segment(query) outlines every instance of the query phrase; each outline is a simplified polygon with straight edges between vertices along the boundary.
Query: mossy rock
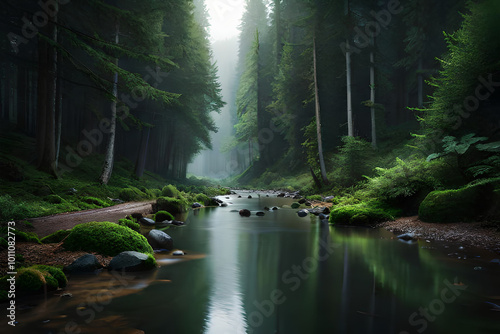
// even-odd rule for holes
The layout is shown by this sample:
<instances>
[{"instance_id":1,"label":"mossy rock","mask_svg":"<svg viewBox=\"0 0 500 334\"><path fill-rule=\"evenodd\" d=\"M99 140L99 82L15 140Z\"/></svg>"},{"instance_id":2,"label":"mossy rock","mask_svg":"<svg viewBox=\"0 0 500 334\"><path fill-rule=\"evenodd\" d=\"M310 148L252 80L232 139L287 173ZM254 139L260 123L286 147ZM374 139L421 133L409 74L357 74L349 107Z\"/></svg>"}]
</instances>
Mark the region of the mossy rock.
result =
<instances>
[{"instance_id":1,"label":"mossy rock","mask_svg":"<svg viewBox=\"0 0 500 334\"><path fill-rule=\"evenodd\" d=\"M38 237L35 233L31 232L26 232L16 229L15 228L14 233L16 237L16 242L32 242L40 244L41 243ZM8 228L6 227L0 227L0 236L4 236L3 237L8 235Z\"/></svg>"},{"instance_id":2,"label":"mossy rock","mask_svg":"<svg viewBox=\"0 0 500 334\"><path fill-rule=\"evenodd\" d=\"M41 243L45 244L54 243L58 243L64 240L71 232L71 230L59 230L47 236L40 239Z\"/></svg>"},{"instance_id":3,"label":"mossy rock","mask_svg":"<svg viewBox=\"0 0 500 334\"><path fill-rule=\"evenodd\" d=\"M95 197L87 196L80 199L82 202L100 207L106 207L110 205L105 201Z\"/></svg>"},{"instance_id":4,"label":"mossy rock","mask_svg":"<svg viewBox=\"0 0 500 334\"><path fill-rule=\"evenodd\" d=\"M118 221L118 225L127 227L135 231L140 233L140 224L128 219L121 219Z\"/></svg>"},{"instance_id":5,"label":"mossy rock","mask_svg":"<svg viewBox=\"0 0 500 334\"><path fill-rule=\"evenodd\" d=\"M26 268L23 268L19 270L16 276L16 289L22 293L32 293L41 292L45 287L49 290L56 290L57 288L66 286L67 280L62 270L54 267L38 265Z\"/></svg>"},{"instance_id":6,"label":"mossy rock","mask_svg":"<svg viewBox=\"0 0 500 334\"><path fill-rule=\"evenodd\" d=\"M492 205L492 201L494 189L492 184L484 183L481 184L471 185L458 189L435 191L430 192L421 203L418 212L420 220L427 222L465 222L480 219L485 215Z\"/></svg>"},{"instance_id":7,"label":"mossy rock","mask_svg":"<svg viewBox=\"0 0 500 334\"><path fill-rule=\"evenodd\" d=\"M124 201L139 201L139 200L147 198L148 196L136 187L129 187L127 188L123 188L119 193L119 198L123 200Z\"/></svg>"},{"instance_id":8,"label":"mossy rock","mask_svg":"<svg viewBox=\"0 0 500 334\"><path fill-rule=\"evenodd\" d=\"M365 205L346 205L332 210L329 219L330 223L338 225L367 225L380 222L394 220L394 217L380 208L376 208Z\"/></svg>"},{"instance_id":9,"label":"mossy rock","mask_svg":"<svg viewBox=\"0 0 500 334\"><path fill-rule=\"evenodd\" d=\"M306 196L306 199L312 201L323 201L323 197L320 195L309 195L311 196Z\"/></svg>"},{"instance_id":10,"label":"mossy rock","mask_svg":"<svg viewBox=\"0 0 500 334\"><path fill-rule=\"evenodd\" d=\"M201 194L197 194L194 198L194 202L202 203L205 206L218 206L218 203L213 199L204 194L200 193Z\"/></svg>"},{"instance_id":11,"label":"mossy rock","mask_svg":"<svg viewBox=\"0 0 500 334\"><path fill-rule=\"evenodd\" d=\"M155 223L156 222L162 222L166 220L170 220L168 221L174 220L174 216L168 212L166 211L158 211L154 216Z\"/></svg>"},{"instance_id":12,"label":"mossy rock","mask_svg":"<svg viewBox=\"0 0 500 334\"><path fill-rule=\"evenodd\" d=\"M296 209L300 207L300 204L297 202L295 202L291 204L291 208L294 209Z\"/></svg>"},{"instance_id":13,"label":"mossy rock","mask_svg":"<svg viewBox=\"0 0 500 334\"><path fill-rule=\"evenodd\" d=\"M153 250L143 235L127 227L109 222L91 222L78 225L74 227L69 235L65 240L63 244L65 249L72 251L79 251L96 252L103 255L114 256L124 251L135 251L145 253L153 254Z\"/></svg>"},{"instance_id":14,"label":"mossy rock","mask_svg":"<svg viewBox=\"0 0 500 334\"><path fill-rule=\"evenodd\" d=\"M163 197L167 197L178 198L180 194L180 192L175 186L170 184L171 185L167 185L162 189L161 194Z\"/></svg>"},{"instance_id":15,"label":"mossy rock","mask_svg":"<svg viewBox=\"0 0 500 334\"><path fill-rule=\"evenodd\" d=\"M187 210L187 202L183 199L178 199L170 197L159 197L156 202L155 211L166 211L174 215L188 211Z\"/></svg>"}]
</instances>

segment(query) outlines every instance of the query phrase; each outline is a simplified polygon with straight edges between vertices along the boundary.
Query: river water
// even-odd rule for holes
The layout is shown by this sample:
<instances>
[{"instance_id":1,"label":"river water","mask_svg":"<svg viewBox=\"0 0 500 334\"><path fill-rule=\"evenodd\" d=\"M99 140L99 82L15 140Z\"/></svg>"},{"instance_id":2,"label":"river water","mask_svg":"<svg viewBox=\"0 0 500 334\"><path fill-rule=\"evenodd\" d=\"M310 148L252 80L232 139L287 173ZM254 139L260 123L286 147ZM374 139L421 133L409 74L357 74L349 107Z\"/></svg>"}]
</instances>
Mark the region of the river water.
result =
<instances>
[{"instance_id":1,"label":"river water","mask_svg":"<svg viewBox=\"0 0 500 334\"><path fill-rule=\"evenodd\" d=\"M66 290L72 297L49 297L34 307L18 311L17 333L142 333L153 334L176 333L235 334L256 333L260 334L357 333L500 333L500 312L492 310L500 301L500 266L493 254L455 244L429 242L407 243L397 240L392 233L380 229L332 227L322 223L313 215L303 218L297 217L296 210L285 207L291 203L290 199L253 195L251 200L245 192L242 199L234 195L222 200L233 204L226 207L201 209L189 212L186 226L172 228L166 231L174 240L174 246L188 253L183 258L164 254L156 254L161 267L153 272L122 276L106 272L93 276L72 277ZM279 206L279 210L269 211L261 218L253 213L266 207ZM247 208L253 212L252 217L240 217L237 210Z\"/></svg>"}]
</instances>

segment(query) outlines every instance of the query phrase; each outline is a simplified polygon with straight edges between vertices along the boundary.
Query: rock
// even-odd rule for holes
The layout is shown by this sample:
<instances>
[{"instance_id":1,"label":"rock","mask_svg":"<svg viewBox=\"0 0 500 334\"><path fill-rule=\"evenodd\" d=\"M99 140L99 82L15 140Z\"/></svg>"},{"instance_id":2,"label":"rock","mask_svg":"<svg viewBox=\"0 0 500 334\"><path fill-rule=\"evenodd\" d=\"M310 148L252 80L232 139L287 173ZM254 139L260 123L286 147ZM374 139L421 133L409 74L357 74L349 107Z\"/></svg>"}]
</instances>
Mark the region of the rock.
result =
<instances>
[{"instance_id":1,"label":"rock","mask_svg":"<svg viewBox=\"0 0 500 334\"><path fill-rule=\"evenodd\" d=\"M301 200L302 201L303 200L305 203L305 199L302 199L301 198L303 197L297 194L293 196L293 199L297 199L301 199ZM299 202L300 204L300 201Z\"/></svg>"},{"instance_id":2,"label":"rock","mask_svg":"<svg viewBox=\"0 0 500 334\"><path fill-rule=\"evenodd\" d=\"M155 268L155 264L149 260L149 256L143 253L132 251L126 251L122 252L113 258L109 264L108 270L117 271L124 271L129 272L150 270Z\"/></svg>"},{"instance_id":3,"label":"rock","mask_svg":"<svg viewBox=\"0 0 500 334\"><path fill-rule=\"evenodd\" d=\"M165 220L161 222L156 222L156 225L163 226L167 226L172 225L172 222L174 221L169 220Z\"/></svg>"},{"instance_id":4,"label":"rock","mask_svg":"<svg viewBox=\"0 0 500 334\"><path fill-rule=\"evenodd\" d=\"M248 217L252 214L251 213L248 209L243 209L239 211L240 216L247 217Z\"/></svg>"},{"instance_id":5,"label":"rock","mask_svg":"<svg viewBox=\"0 0 500 334\"><path fill-rule=\"evenodd\" d=\"M329 213L329 209L325 207L315 207L307 210L312 214L316 215L317 216L321 214L327 214Z\"/></svg>"},{"instance_id":6,"label":"rock","mask_svg":"<svg viewBox=\"0 0 500 334\"><path fill-rule=\"evenodd\" d=\"M173 240L169 235L164 232L159 230L154 229L150 231L146 237L147 240L154 250L155 249L163 249L172 250L173 248Z\"/></svg>"},{"instance_id":7,"label":"rock","mask_svg":"<svg viewBox=\"0 0 500 334\"><path fill-rule=\"evenodd\" d=\"M336 197L334 196L328 196L323 199L325 202L330 202Z\"/></svg>"},{"instance_id":8,"label":"rock","mask_svg":"<svg viewBox=\"0 0 500 334\"><path fill-rule=\"evenodd\" d=\"M319 217L320 220L329 219L329 215L323 214L325 213L321 213L320 212Z\"/></svg>"},{"instance_id":9,"label":"rock","mask_svg":"<svg viewBox=\"0 0 500 334\"><path fill-rule=\"evenodd\" d=\"M201 208L202 206L203 205L197 202L196 202L192 204L192 208Z\"/></svg>"},{"instance_id":10,"label":"rock","mask_svg":"<svg viewBox=\"0 0 500 334\"><path fill-rule=\"evenodd\" d=\"M320 222L322 225L328 225L329 224L329 220L327 219L321 219Z\"/></svg>"},{"instance_id":11,"label":"rock","mask_svg":"<svg viewBox=\"0 0 500 334\"><path fill-rule=\"evenodd\" d=\"M247 198L250 199L253 197L250 195L249 194Z\"/></svg>"},{"instance_id":12,"label":"rock","mask_svg":"<svg viewBox=\"0 0 500 334\"><path fill-rule=\"evenodd\" d=\"M281 193L276 196L278 197L285 197L285 193Z\"/></svg>"},{"instance_id":13,"label":"rock","mask_svg":"<svg viewBox=\"0 0 500 334\"><path fill-rule=\"evenodd\" d=\"M301 209L303 210L299 210L297 213L299 217L306 217L309 213L310 212L306 209Z\"/></svg>"},{"instance_id":14,"label":"rock","mask_svg":"<svg viewBox=\"0 0 500 334\"><path fill-rule=\"evenodd\" d=\"M71 298L74 296L70 293L64 293L60 295L60 298Z\"/></svg>"},{"instance_id":15,"label":"rock","mask_svg":"<svg viewBox=\"0 0 500 334\"><path fill-rule=\"evenodd\" d=\"M92 273L99 269L103 268L102 267L95 255L91 254L85 254L74 261L69 265L64 268L65 272L73 274L86 273Z\"/></svg>"},{"instance_id":16,"label":"rock","mask_svg":"<svg viewBox=\"0 0 500 334\"><path fill-rule=\"evenodd\" d=\"M272 208L273 211L278 210L278 206L277 208L276 206Z\"/></svg>"},{"instance_id":17,"label":"rock","mask_svg":"<svg viewBox=\"0 0 500 334\"><path fill-rule=\"evenodd\" d=\"M398 239L406 241L412 241L416 240L414 233L410 232L409 233L405 233L397 236Z\"/></svg>"},{"instance_id":18,"label":"rock","mask_svg":"<svg viewBox=\"0 0 500 334\"><path fill-rule=\"evenodd\" d=\"M306 201L304 204L306 206L311 206L311 203Z\"/></svg>"},{"instance_id":19,"label":"rock","mask_svg":"<svg viewBox=\"0 0 500 334\"><path fill-rule=\"evenodd\" d=\"M258 216L263 216L266 214L264 212L260 211L255 214Z\"/></svg>"},{"instance_id":20,"label":"rock","mask_svg":"<svg viewBox=\"0 0 500 334\"><path fill-rule=\"evenodd\" d=\"M67 194L69 195L73 195L77 193L77 189L73 188L69 188L71 189L68 189Z\"/></svg>"},{"instance_id":21,"label":"rock","mask_svg":"<svg viewBox=\"0 0 500 334\"><path fill-rule=\"evenodd\" d=\"M226 196L225 199L229 199L231 198Z\"/></svg>"},{"instance_id":22,"label":"rock","mask_svg":"<svg viewBox=\"0 0 500 334\"><path fill-rule=\"evenodd\" d=\"M239 194L237 198L242 198L241 194L240 196Z\"/></svg>"},{"instance_id":23,"label":"rock","mask_svg":"<svg viewBox=\"0 0 500 334\"><path fill-rule=\"evenodd\" d=\"M295 202L291 204L291 208L294 209L301 207L300 206L300 204L296 202Z\"/></svg>"},{"instance_id":24,"label":"rock","mask_svg":"<svg viewBox=\"0 0 500 334\"><path fill-rule=\"evenodd\" d=\"M172 225L179 226L185 225L185 222L174 220L171 222Z\"/></svg>"},{"instance_id":25,"label":"rock","mask_svg":"<svg viewBox=\"0 0 500 334\"><path fill-rule=\"evenodd\" d=\"M306 199L303 198L298 201L299 204L303 204L306 203ZM295 199L296 199L296 196L292 197Z\"/></svg>"},{"instance_id":26,"label":"rock","mask_svg":"<svg viewBox=\"0 0 500 334\"><path fill-rule=\"evenodd\" d=\"M264 210L269 211L270 211L270 208L266 206L265 208L264 206Z\"/></svg>"},{"instance_id":27,"label":"rock","mask_svg":"<svg viewBox=\"0 0 500 334\"><path fill-rule=\"evenodd\" d=\"M144 218L140 218L139 221L142 224L147 226L151 226L155 225L155 221L153 219L142 217Z\"/></svg>"},{"instance_id":28,"label":"rock","mask_svg":"<svg viewBox=\"0 0 500 334\"><path fill-rule=\"evenodd\" d=\"M225 202L221 203L220 202L220 207L227 207L228 205L228 203L223 203Z\"/></svg>"},{"instance_id":29,"label":"rock","mask_svg":"<svg viewBox=\"0 0 500 334\"><path fill-rule=\"evenodd\" d=\"M182 256L186 254L181 250L177 250L171 253L173 254L171 255L176 256Z\"/></svg>"}]
</instances>

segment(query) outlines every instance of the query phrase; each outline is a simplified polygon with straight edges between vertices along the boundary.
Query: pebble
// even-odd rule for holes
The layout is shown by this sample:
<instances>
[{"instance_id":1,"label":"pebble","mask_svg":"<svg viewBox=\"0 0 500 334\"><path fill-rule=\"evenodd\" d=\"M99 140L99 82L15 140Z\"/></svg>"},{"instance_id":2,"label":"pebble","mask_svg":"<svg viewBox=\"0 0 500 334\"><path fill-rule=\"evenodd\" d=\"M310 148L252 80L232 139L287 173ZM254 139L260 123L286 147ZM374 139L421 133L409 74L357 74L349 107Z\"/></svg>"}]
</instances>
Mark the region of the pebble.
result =
<instances>
[{"instance_id":1,"label":"pebble","mask_svg":"<svg viewBox=\"0 0 500 334\"><path fill-rule=\"evenodd\" d=\"M181 250L177 250L173 252L172 255L177 256L182 256L186 254Z\"/></svg>"}]
</instances>

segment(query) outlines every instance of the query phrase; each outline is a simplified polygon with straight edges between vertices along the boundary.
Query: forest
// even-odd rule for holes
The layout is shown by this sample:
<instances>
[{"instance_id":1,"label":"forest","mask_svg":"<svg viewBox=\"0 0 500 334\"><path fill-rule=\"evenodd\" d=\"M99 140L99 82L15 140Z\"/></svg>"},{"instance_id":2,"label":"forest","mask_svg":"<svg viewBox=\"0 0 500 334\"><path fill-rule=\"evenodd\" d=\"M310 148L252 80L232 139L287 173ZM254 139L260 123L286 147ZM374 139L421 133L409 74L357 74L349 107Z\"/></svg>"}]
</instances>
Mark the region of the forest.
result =
<instances>
[{"instance_id":1,"label":"forest","mask_svg":"<svg viewBox=\"0 0 500 334\"><path fill-rule=\"evenodd\" d=\"M21 332L128 333L380 333L418 331L432 333L497 333L499 303L500 191L500 0L0 0L0 304L8 306L7 325L22 327ZM220 39L213 33L219 28L235 34ZM238 26L229 27L241 8Z\"/></svg>"}]
</instances>

